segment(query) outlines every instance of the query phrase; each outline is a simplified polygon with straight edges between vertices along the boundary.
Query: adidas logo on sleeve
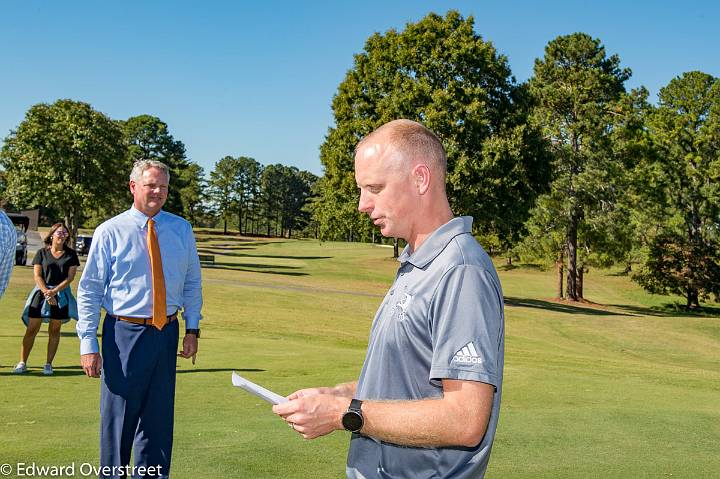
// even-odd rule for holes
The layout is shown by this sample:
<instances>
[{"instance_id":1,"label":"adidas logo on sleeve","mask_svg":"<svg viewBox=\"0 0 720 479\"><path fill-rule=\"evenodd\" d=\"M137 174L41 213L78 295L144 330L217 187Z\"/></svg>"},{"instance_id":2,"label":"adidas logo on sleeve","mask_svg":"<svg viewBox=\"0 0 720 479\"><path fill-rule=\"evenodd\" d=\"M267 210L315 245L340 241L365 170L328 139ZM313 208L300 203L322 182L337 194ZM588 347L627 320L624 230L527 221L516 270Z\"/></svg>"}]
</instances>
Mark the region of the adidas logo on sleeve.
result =
<instances>
[{"instance_id":1,"label":"adidas logo on sleeve","mask_svg":"<svg viewBox=\"0 0 720 479\"><path fill-rule=\"evenodd\" d=\"M461 364L482 364L483 360L479 355L476 350L472 341L471 341L458 351L454 355L452 361Z\"/></svg>"}]
</instances>

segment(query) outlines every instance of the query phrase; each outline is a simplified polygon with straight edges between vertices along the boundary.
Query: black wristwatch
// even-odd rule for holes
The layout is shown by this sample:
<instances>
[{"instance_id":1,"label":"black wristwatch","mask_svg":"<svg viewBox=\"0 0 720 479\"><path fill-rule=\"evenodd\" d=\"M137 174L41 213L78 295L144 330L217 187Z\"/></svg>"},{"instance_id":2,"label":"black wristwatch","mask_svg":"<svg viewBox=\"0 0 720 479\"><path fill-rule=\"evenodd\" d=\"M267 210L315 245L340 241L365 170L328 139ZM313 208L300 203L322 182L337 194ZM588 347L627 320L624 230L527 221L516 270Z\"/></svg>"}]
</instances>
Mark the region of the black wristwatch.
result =
<instances>
[{"instance_id":1,"label":"black wristwatch","mask_svg":"<svg viewBox=\"0 0 720 479\"><path fill-rule=\"evenodd\" d=\"M343 427L348 431L357 433L361 430L364 424L364 418L361 409L362 401L358 399L352 399L352 400L348 409L343 415L342 422Z\"/></svg>"},{"instance_id":2,"label":"black wristwatch","mask_svg":"<svg viewBox=\"0 0 720 479\"><path fill-rule=\"evenodd\" d=\"M195 335L198 338L200 338L200 329L186 329L186 335L191 334Z\"/></svg>"}]
</instances>

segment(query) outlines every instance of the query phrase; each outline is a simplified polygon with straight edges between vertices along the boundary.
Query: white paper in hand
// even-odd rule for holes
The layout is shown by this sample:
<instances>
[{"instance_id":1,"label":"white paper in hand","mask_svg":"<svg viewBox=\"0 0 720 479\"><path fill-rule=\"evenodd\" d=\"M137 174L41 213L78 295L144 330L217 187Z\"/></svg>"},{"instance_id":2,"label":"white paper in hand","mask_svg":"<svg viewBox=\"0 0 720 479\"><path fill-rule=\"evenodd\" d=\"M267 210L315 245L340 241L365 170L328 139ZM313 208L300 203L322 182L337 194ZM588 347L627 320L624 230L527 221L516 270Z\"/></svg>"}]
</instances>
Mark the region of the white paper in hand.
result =
<instances>
[{"instance_id":1,"label":"white paper in hand","mask_svg":"<svg viewBox=\"0 0 720 479\"><path fill-rule=\"evenodd\" d=\"M232 373L232 382L234 386L239 387L249 392L274 405L289 401L285 397L281 396L250 381L244 378L235 372Z\"/></svg>"}]
</instances>

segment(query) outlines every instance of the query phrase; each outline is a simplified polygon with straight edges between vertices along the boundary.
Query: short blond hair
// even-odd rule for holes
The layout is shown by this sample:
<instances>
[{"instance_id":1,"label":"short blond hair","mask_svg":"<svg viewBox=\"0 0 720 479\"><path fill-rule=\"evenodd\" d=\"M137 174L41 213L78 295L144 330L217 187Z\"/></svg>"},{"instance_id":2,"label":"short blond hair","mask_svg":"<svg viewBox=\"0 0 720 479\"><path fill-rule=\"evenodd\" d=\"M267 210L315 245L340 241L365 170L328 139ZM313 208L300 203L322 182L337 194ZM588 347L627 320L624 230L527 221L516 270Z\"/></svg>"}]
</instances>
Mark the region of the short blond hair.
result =
<instances>
[{"instance_id":1,"label":"short blond hair","mask_svg":"<svg viewBox=\"0 0 720 479\"><path fill-rule=\"evenodd\" d=\"M384 124L362 139L357 145L355 149L356 154L367 144L375 140L384 139L390 146L394 150L407 160L423 159L431 170L438 172L444 177L447 171L447 158L445 150L437 135L420 123L405 119L397 119Z\"/></svg>"},{"instance_id":2,"label":"short blond hair","mask_svg":"<svg viewBox=\"0 0 720 479\"><path fill-rule=\"evenodd\" d=\"M168 166L162 162L155 160L151 160L143 159L135 162L131 171L130 176L130 180L137 182L140 181L144 172L152 168L157 168L164 172L167 176L169 182L170 178L170 172Z\"/></svg>"}]
</instances>

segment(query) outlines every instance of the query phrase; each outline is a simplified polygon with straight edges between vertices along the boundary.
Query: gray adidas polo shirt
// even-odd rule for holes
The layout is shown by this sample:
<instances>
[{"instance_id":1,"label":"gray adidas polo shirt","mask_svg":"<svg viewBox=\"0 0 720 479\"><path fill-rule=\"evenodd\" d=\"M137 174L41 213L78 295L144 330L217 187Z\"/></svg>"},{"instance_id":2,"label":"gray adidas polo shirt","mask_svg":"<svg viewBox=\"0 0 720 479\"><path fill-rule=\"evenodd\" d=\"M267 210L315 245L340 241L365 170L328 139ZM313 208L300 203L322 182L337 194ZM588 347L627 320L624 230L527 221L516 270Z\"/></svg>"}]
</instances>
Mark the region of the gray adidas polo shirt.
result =
<instances>
[{"instance_id":1,"label":"gray adidas polo shirt","mask_svg":"<svg viewBox=\"0 0 720 479\"><path fill-rule=\"evenodd\" d=\"M504 327L503 298L499 280L491 260L471 234L472 217L460 217L453 219L438 229L411 255L406 248L399 258L401 264L394 283L382 302L372 325L367 354L359 380L356 397L366 400L417 400L440 397L443 393L441 380L445 378L484 382L495 386L492 410L486 434L480 444L475 447L420 448L394 445L356 434L352 435L346 470L348 478L482 478L486 470L498 420L501 396L504 350Z\"/></svg>"}]
</instances>

